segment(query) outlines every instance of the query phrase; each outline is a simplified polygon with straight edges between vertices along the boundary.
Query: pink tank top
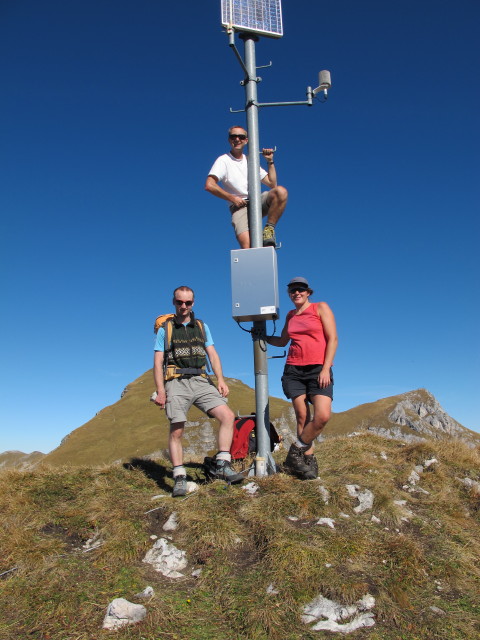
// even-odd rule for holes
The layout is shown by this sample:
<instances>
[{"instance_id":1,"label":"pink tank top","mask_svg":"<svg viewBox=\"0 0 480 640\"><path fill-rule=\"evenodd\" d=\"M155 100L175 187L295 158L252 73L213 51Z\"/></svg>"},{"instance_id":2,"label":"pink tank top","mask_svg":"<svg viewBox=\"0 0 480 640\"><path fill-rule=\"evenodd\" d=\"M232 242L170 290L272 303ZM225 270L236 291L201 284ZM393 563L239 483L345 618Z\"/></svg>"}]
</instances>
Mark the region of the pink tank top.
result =
<instances>
[{"instance_id":1,"label":"pink tank top","mask_svg":"<svg viewBox=\"0 0 480 640\"><path fill-rule=\"evenodd\" d=\"M321 320L318 315L317 310L317 303L311 303L301 314L296 315L294 310L290 311L287 316L287 320L288 334L291 341L286 363L299 366L324 363L326 344L326 340Z\"/></svg>"}]
</instances>

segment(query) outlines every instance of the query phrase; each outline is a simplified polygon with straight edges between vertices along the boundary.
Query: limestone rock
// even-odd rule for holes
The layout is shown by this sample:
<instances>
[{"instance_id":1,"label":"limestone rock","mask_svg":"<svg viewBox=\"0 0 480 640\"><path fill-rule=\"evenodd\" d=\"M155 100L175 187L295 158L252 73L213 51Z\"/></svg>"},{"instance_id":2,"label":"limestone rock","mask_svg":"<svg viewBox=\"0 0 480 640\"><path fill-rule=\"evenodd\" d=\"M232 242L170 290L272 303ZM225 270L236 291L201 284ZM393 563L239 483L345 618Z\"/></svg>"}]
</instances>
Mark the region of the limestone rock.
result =
<instances>
[{"instance_id":1,"label":"limestone rock","mask_svg":"<svg viewBox=\"0 0 480 640\"><path fill-rule=\"evenodd\" d=\"M259 489L259 485L254 482L249 482L249 483L243 486L242 489L244 491L248 494L251 495L255 495Z\"/></svg>"},{"instance_id":2,"label":"limestone rock","mask_svg":"<svg viewBox=\"0 0 480 640\"><path fill-rule=\"evenodd\" d=\"M175 531L178 527L178 517L177 512L173 512L170 516L165 523L162 528L165 531Z\"/></svg>"},{"instance_id":3,"label":"limestone rock","mask_svg":"<svg viewBox=\"0 0 480 640\"><path fill-rule=\"evenodd\" d=\"M318 520L315 524L318 525L328 526L330 528L334 529L335 527L335 521L332 519L327 517L323 517Z\"/></svg>"},{"instance_id":4,"label":"limestone rock","mask_svg":"<svg viewBox=\"0 0 480 640\"><path fill-rule=\"evenodd\" d=\"M186 553L180 550L164 538L159 538L145 556L143 562L151 565L157 571L170 578L180 578L184 575L180 572L187 566Z\"/></svg>"},{"instance_id":5,"label":"limestone rock","mask_svg":"<svg viewBox=\"0 0 480 640\"><path fill-rule=\"evenodd\" d=\"M147 611L143 605L132 603L123 598L115 598L108 606L106 614L103 623L103 629L115 630L130 624L138 622L145 618Z\"/></svg>"},{"instance_id":6,"label":"limestone rock","mask_svg":"<svg viewBox=\"0 0 480 640\"><path fill-rule=\"evenodd\" d=\"M135 597L139 599L148 599L152 598L155 594L154 590L151 586L147 586L142 592L136 594Z\"/></svg>"},{"instance_id":7,"label":"limestone rock","mask_svg":"<svg viewBox=\"0 0 480 640\"><path fill-rule=\"evenodd\" d=\"M310 626L310 630L316 631L325 630L347 634L363 627L370 627L375 625L374 615L371 611L375 604L375 598L369 594L367 594L353 605L342 605L319 595L303 608L302 622L306 624L316 623Z\"/></svg>"},{"instance_id":8,"label":"limestone rock","mask_svg":"<svg viewBox=\"0 0 480 640\"><path fill-rule=\"evenodd\" d=\"M371 491L367 489L360 491L360 487L357 485L345 485L350 496L358 499L359 504L353 509L355 513L361 513L372 508L373 507L374 495Z\"/></svg>"}]
</instances>

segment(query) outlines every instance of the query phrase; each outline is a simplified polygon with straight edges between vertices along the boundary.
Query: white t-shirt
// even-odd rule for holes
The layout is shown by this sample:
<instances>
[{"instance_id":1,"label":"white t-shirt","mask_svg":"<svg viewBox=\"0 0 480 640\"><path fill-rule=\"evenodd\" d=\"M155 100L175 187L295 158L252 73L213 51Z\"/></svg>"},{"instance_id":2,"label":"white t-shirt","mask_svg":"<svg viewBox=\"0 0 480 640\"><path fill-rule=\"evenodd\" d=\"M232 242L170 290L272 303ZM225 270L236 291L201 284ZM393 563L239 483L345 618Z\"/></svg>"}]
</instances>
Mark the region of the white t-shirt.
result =
<instances>
[{"instance_id":1,"label":"white t-shirt","mask_svg":"<svg viewBox=\"0 0 480 640\"><path fill-rule=\"evenodd\" d=\"M243 198L248 198L248 169L247 158L243 153L240 159L236 159L229 153L221 156L216 160L208 175L214 175L222 185L225 191L234 195L237 195ZM262 180L269 174L260 166L260 180Z\"/></svg>"}]
</instances>

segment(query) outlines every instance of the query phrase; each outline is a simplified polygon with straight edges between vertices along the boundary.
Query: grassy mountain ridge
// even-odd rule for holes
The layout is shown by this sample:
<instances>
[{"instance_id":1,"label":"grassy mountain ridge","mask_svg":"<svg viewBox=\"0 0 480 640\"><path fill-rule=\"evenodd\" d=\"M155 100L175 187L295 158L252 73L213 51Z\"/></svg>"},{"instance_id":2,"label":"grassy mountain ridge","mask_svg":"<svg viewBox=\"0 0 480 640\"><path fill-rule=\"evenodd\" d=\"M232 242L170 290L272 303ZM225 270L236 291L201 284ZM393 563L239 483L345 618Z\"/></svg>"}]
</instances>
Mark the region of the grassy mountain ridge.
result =
<instances>
[{"instance_id":1,"label":"grassy mountain ridge","mask_svg":"<svg viewBox=\"0 0 480 640\"><path fill-rule=\"evenodd\" d=\"M168 422L164 412L148 400L154 388L152 370L148 370L127 386L117 402L104 408L89 421L66 436L58 447L47 455L23 454L19 452L7 452L0 456L0 468L32 468L41 463L56 466L65 464L84 465L101 465L154 454L165 454L168 440ZM468 430L446 414L431 394L423 388L357 406L347 411L333 414L324 432L325 439L367 430L380 435L410 441L421 438L459 438L473 445L480 443L480 434ZM215 451L216 422L194 408L190 412L184 439L184 446L186 459ZM289 402L283 399L270 397L270 418L287 443L291 441L295 428L295 419ZM226 380L230 386L229 405L235 414L248 415L255 407L255 391L237 379L230 378Z\"/></svg>"},{"instance_id":2,"label":"grassy mountain ridge","mask_svg":"<svg viewBox=\"0 0 480 640\"><path fill-rule=\"evenodd\" d=\"M152 370L148 370L125 388L119 401L103 409L91 420L69 434L55 450L45 456L43 462L50 465L57 466L65 463L78 465L89 464L104 464L165 451L168 443L168 421L163 410L148 400L154 390ZM185 447L187 452L201 447L205 431L209 437L202 448L206 454L215 449L213 427L216 421L208 419L200 410L193 408L189 414L189 425L185 431ZM239 380L227 378L230 390L229 405L236 414L249 414L255 407L255 398L254 391ZM270 398L270 414L272 420L291 420L290 402L276 398Z\"/></svg>"},{"instance_id":3,"label":"grassy mountain ridge","mask_svg":"<svg viewBox=\"0 0 480 640\"><path fill-rule=\"evenodd\" d=\"M320 480L302 482L281 474L255 480L258 489L252 496L239 486L229 487L220 481L204 484L199 467L194 462L186 466L199 488L185 499L171 499L171 466L163 459L150 460L149 465L126 468L121 465L45 468L28 471L4 471L0 476L0 509L2 513L0 573L0 640L96 640L108 634L100 629L108 603L118 596L147 606L145 621L114 633L117 640L325 640L333 636L302 617L308 604L321 596L344 607L340 625L355 620L354 605L367 597L373 598L372 626L340 637L375 640L470 640L479 636L480 546L480 448L472 449L458 440L429 440L410 444L365 433L361 436L329 438L317 446ZM141 562L153 543L151 536L169 537L172 544L186 553L188 564L182 579L167 578ZM362 512L348 487L371 493L372 501ZM174 512L180 525L177 530L166 533L163 526ZM156 594L146 601L135 595L151 584ZM191 575L193 570L202 570L198 578Z\"/></svg>"}]
</instances>

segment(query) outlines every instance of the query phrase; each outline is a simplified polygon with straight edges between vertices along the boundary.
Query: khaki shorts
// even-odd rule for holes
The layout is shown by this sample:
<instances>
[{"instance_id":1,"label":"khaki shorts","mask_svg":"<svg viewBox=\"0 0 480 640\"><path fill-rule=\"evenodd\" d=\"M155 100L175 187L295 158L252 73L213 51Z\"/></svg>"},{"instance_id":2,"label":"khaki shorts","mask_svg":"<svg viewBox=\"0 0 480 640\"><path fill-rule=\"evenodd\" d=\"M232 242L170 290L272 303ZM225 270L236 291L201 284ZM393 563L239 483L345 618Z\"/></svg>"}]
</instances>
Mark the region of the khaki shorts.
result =
<instances>
[{"instance_id":1,"label":"khaki shorts","mask_svg":"<svg viewBox=\"0 0 480 640\"><path fill-rule=\"evenodd\" d=\"M248 206L246 206L236 210L232 213L232 226L234 227L236 236L240 235L239 234L249 230L248 219ZM262 217L264 217L268 214L269 206L267 199L269 192L268 191L261 193L262 211Z\"/></svg>"},{"instance_id":2,"label":"khaki shorts","mask_svg":"<svg viewBox=\"0 0 480 640\"><path fill-rule=\"evenodd\" d=\"M206 413L216 407L227 403L227 399L222 397L214 385L210 383L208 379L200 376L194 376L190 378L179 378L168 381L165 384L167 399L165 408L166 414L171 423L185 422L187 419L187 414L192 405Z\"/></svg>"}]
</instances>

